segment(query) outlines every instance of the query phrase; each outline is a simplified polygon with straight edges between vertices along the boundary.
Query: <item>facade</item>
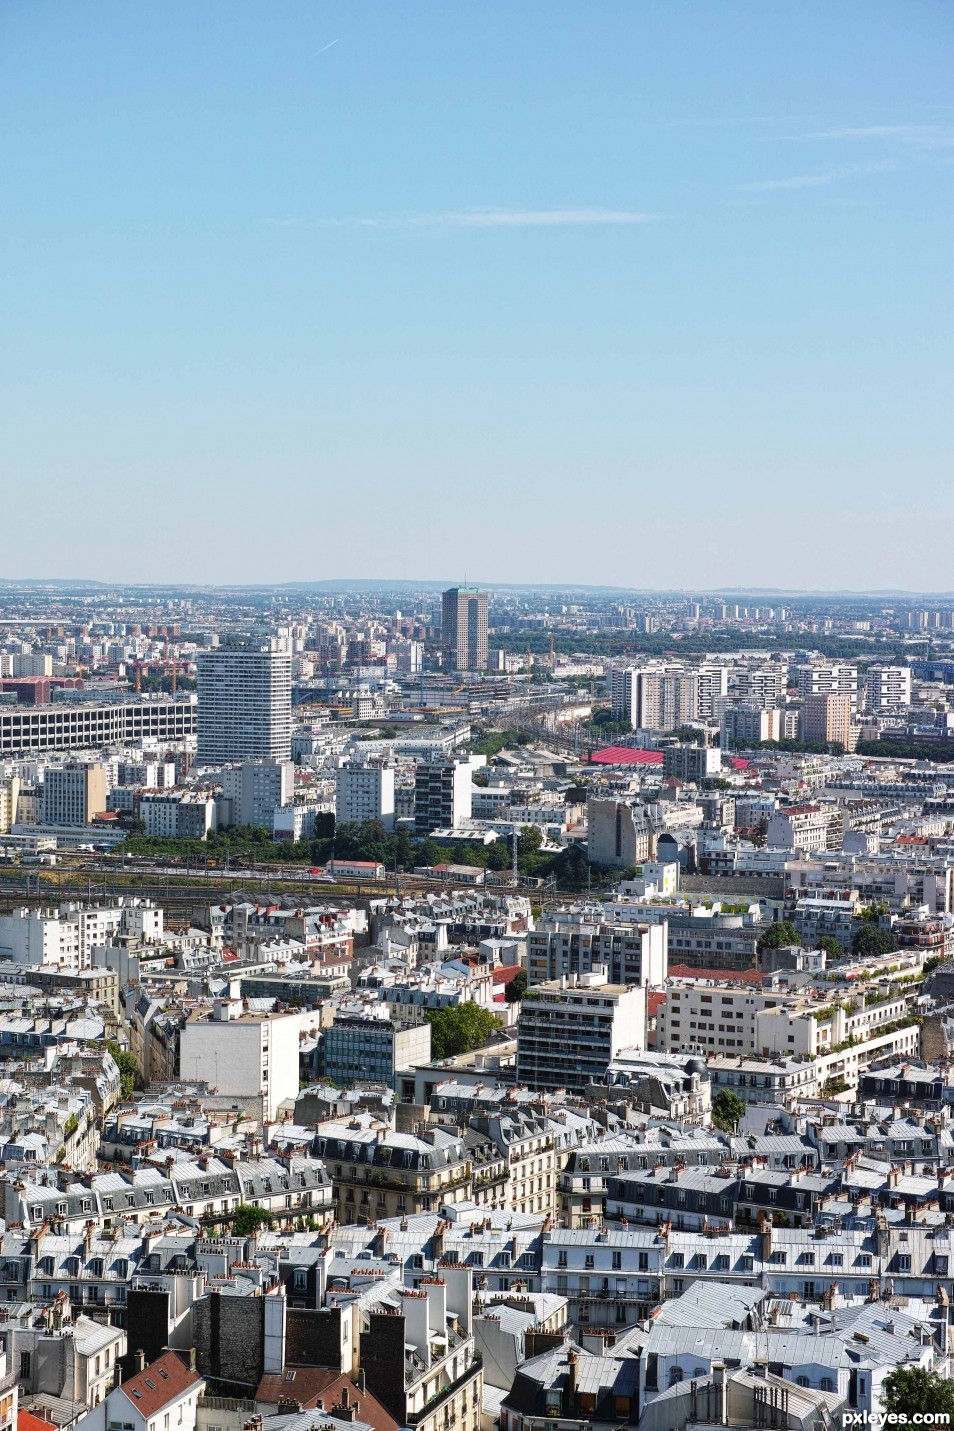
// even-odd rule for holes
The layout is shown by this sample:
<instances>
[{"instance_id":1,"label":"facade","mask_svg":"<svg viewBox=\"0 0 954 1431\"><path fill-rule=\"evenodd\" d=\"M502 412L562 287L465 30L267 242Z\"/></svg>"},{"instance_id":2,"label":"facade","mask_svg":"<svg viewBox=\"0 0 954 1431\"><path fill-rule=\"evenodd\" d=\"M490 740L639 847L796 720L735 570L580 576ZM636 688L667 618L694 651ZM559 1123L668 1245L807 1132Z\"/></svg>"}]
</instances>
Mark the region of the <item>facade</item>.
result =
<instances>
[{"instance_id":1,"label":"facade","mask_svg":"<svg viewBox=\"0 0 954 1431\"><path fill-rule=\"evenodd\" d=\"M765 708L753 701L725 707L721 721L721 745L723 749L740 748L767 741L778 741L782 739L781 712L778 708Z\"/></svg>"},{"instance_id":2,"label":"facade","mask_svg":"<svg viewBox=\"0 0 954 1431\"><path fill-rule=\"evenodd\" d=\"M356 764L341 766L336 773L336 824L345 824L373 820L379 820L389 832L393 831L395 822L395 793L394 770L386 766Z\"/></svg>"},{"instance_id":3,"label":"facade","mask_svg":"<svg viewBox=\"0 0 954 1431\"><path fill-rule=\"evenodd\" d=\"M47 825L84 826L90 824L94 815L104 812L107 807L108 784L107 771L103 765L71 763L63 768L48 768L43 785L43 823Z\"/></svg>"},{"instance_id":4,"label":"facade","mask_svg":"<svg viewBox=\"0 0 954 1431\"><path fill-rule=\"evenodd\" d=\"M803 701L808 697L819 695L846 695L850 698L852 711L857 704L858 688L858 671L855 665L824 662L815 662L797 667L797 680L800 696Z\"/></svg>"},{"instance_id":5,"label":"facade","mask_svg":"<svg viewBox=\"0 0 954 1431\"><path fill-rule=\"evenodd\" d=\"M853 729L852 720L853 704L852 697L847 694L809 694L802 700L799 728L800 739L804 741L839 742L847 751L853 747Z\"/></svg>"},{"instance_id":6,"label":"facade","mask_svg":"<svg viewBox=\"0 0 954 1431\"><path fill-rule=\"evenodd\" d=\"M488 665L488 596L486 592L466 587L454 587L443 592L441 639L445 668L450 671L466 671L485 670Z\"/></svg>"},{"instance_id":7,"label":"facade","mask_svg":"<svg viewBox=\"0 0 954 1431\"><path fill-rule=\"evenodd\" d=\"M368 1079L394 1086L398 1072L429 1062L431 1057L431 1030L428 1022L399 1026L390 1019L339 1014L332 1025L322 1032L319 1059L323 1077L344 1088Z\"/></svg>"},{"instance_id":8,"label":"facade","mask_svg":"<svg viewBox=\"0 0 954 1431\"><path fill-rule=\"evenodd\" d=\"M910 667L882 665L872 665L867 671L865 681L865 704L867 710L873 712L911 705L912 687L912 672Z\"/></svg>"},{"instance_id":9,"label":"facade","mask_svg":"<svg viewBox=\"0 0 954 1431\"><path fill-rule=\"evenodd\" d=\"M289 760L291 739L291 655L282 639L230 636L220 647L201 652L198 658L198 681L197 758L200 764L219 765L234 762L280 762Z\"/></svg>"},{"instance_id":10,"label":"facade","mask_svg":"<svg viewBox=\"0 0 954 1431\"><path fill-rule=\"evenodd\" d=\"M556 911L540 921L528 935L527 954L527 973L530 984L548 983L565 976L589 974L600 968L604 969L613 984L638 983L651 988L664 986L667 975L667 924L609 923Z\"/></svg>"},{"instance_id":11,"label":"facade","mask_svg":"<svg viewBox=\"0 0 954 1431\"><path fill-rule=\"evenodd\" d=\"M239 766L226 768L221 774L223 796L231 802L231 818L234 825L260 827L272 832L276 808L290 806L294 795L294 766L290 760L265 760L245 762Z\"/></svg>"},{"instance_id":12,"label":"facade","mask_svg":"<svg viewBox=\"0 0 954 1431\"><path fill-rule=\"evenodd\" d=\"M468 760L424 761L417 765L415 780L415 828L418 833L426 834L436 829L456 828L471 818L472 771Z\"/></svg>"},{"instance_id":13,"label":"facade","mask_svg":"<svg viewBox=\"0 0 954 1431\"><path fill-rule=\"evenodd\" d=\"M768 822L766 842L769 847L801 850L807 853L840 848L844 826L844 818L840 807L833 804L814 804L786 807L775 812Z\"/></svg>"},{"instance_id":14,"label":"facade","mask_svg":"<svg viewBox=\"0 0 954 1431\"><path fill-rule=\"evenodd\" d=\"M689 743L681 743L664 747L663 773L666 777L671 776L681 780L698 784L708 778L718 775L722 767L720 747L702 746Z\"/></svg>"},{"instance_id":15,"label":"facade","mask_svg":"<svg viewBox=\"0 0 954 1431\"><path fill-rule=\"evenodd\" d=\"M621 868L631 868L651 859L655 853L653 833L644 807L629 799L591 796L587 801L588 843L588 857L591 862Z\"/></svg>"},{"instance_id":16,"label":"facade","mask_svg":"<svg viewBox=\"0 0 954 1431\"><path fill-rule=\"evenodd\" d=\"M648 729L663 732L677 728L697 718L699 702L699 670L673 665L647 665L639 667L619 668L613 670L610 683L614 714L635 729ZM707 682L707 688L711 690L711 682Z\"/></svg>"},{"instance_id":17,"label":"facade","mask_svg":"<svg viewBox=\"0 0 954 1431\"><path fill-rule=\"evenodd\" d=\"M188 1018L180 1031L180 1077L201 1082L223 1094L247 1099L262 1107L264 1120L273 1120L282 1101L295 1098L299 1090L299 1034L317 1032L320 1021L319 1013L255 1014L245 1011L241 1000L218 999L212 1007Z\"/></svg>"},{"instance_id":18,"label":"facade","mask_svg":"<svg viewBox=\"0 0 954 1431\"><path fill-rule=\"evenodd\" d=\"M581 976L574 986L563 980L537 986L521 1000L517 1046L517 1080L531 1088L552 1091L565 1088L582 1094L589 1084L602 1081L609 1064L621 1049L646 1047L646 989L639 985L625 986L608 984L596 974Z\"/></svg>"},{"instance_id":19,"label":"facade","mask_svg":"<svg viewBox=\"0 0 954 1431\"><path fill-rule=\"evenodd\" d=\"M472 1162L464 1140L439 1128L424 1128L414 1133L391 1132L380 1126L325 1124L316 1135L312 1149L313 1156L322 1160L333 1181L338 1221L343 1224L435 1211L445 1203L452 1204L471 1200Z\"/></svg>"},{"instance_id":20,"label":"facade","mask_svg":"<svg viewBox=\"0 0 954 1431\"><path fill-rule=\"evenodd\" d=\"M55 703L47 706L25 707L0 705L0 757L101 749L105 747L135 745L151 739L168 746L181 746L195 734L197 705L195 695L180 696L139 696L128 699L96 703L83 701Z\"/></svg>"}]
</instances>

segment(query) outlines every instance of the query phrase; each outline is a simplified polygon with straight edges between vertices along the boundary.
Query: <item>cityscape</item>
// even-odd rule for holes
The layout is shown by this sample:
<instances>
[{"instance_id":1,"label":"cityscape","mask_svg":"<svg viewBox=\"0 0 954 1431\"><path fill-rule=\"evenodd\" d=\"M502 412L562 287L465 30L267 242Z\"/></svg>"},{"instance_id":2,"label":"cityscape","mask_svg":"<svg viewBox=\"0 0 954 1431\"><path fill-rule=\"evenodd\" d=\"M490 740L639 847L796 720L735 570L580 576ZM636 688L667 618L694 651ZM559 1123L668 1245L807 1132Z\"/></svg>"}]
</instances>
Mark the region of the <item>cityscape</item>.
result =
<instances>
[{"instance_id":1,"label":"cityscape","mask_svg":"<svg viewBox=\"0 0 954 1431\"><path fill-rule=\"evenodd\" d=\"M952 459L954 8L943 0L479 0L3 0L0 7L0 1405L5 1431L954 1431L954 465Z\"/></svg>"},{"instance_id":2,"label":"cityscape","mask_svg":"<svg viewBox=\"0 0 954 1431\"><path fill-rule=\"evenodd\" d=\"M187 1426L190 1431L357 1427L529 1431L701 1424L816 1428L904 1412L913 1394L942 1398L952 1381L954 1187L954 598L659 593L374 583L266 591L9 582L0 594L0 910L5 1408L21 1429Z\"/></svg>"}]
</instances>

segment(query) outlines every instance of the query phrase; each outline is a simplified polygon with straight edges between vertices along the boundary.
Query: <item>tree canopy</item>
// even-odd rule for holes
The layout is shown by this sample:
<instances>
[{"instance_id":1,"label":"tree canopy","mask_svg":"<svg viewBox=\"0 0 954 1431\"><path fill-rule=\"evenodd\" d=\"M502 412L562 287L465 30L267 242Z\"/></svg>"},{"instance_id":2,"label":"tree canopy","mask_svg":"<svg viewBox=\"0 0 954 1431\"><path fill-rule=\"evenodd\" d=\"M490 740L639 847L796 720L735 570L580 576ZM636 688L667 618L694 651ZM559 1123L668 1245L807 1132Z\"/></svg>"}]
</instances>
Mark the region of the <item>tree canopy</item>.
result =
<instances>
[{"instance_id":1,"label":"tree canopy","mask_svg":"<svg viewBox=\"0 0 954 1431\"><path fill-rule=\"evenodd\" d=\"M892 930L877 928L866 922L853 936L852 945L852 953L859 957L868 957L893 953L898 947L896 938Z\"/></svg>"},{"instance_id":2,"label":"tree canopy","mask_svg":"<svg viewBox=\"0 0 954 1431\"><path fill-rule=\"evenodd\" d=\"M521 1000L527 988L528 979L526 971L521 969L504 987L505 1000L509 1003L515 1003Z\"/></svg>"},{"instance_id":3,"label":"tree canopy","mask_svg":"<svg viewBox=\"0 0 954 1431\"><path fill-rule=\"evenodd\" d=\"M232 1232L237 1236L245 1237L253 1235L263 1226L268 1227L272 1226L272 1217L266 1209L257 1204L239 1204L235 1209L232 1216Z\"/></svg>"},{"instance_id":4,"label":"tree canopy","mask_svg":"<svg viewBox=\"0 0 954 1431\"><path fill-rule=\"evenodd\" d=\"M895 1414L909 1423L914 1416L926 1413L944 1417L949 1421L954 1420L954 1382L936 1372L920 1367L898 1367L888 1375L883 1384L882 1404L888 1414Z\"/></svg>"},{"instance_id":5,"label":"tree canopy","mask_svg":"<svg viewBox=\"0 0 954 1431\"><path fill-rule=\"evenodd\" d=\"M788 921L773 922L759 937L757 949L776 948L792 945L800 945L801 938L795 926Z\"/></svg>"},{"instance_id":6,"label":"tree canopy","mask_svg":"<svg viewBox=\"0 0 954 1431\"><path fill-rule=\"evenodd\" d=\"M471 1002L466 1002L453 1006L429 1010L426 1015L427 1022L431 1025L432 1056L437 1059L443 1059L471 1051L484 1045L499 1025L499 1020L490 1012Z\"/></svg>"},{"instance_id":7,"label":"tree canopy","mask_svg":"<svg viewBox=\"0 0 954 1431\"><path fill-rule=\"evenodd\" d=\"M723 1088L714 1096L712 1103L712 1120L714 1125L727 1132L734 1132L740 1120L744 1116L746 1109L746 1102L736 1093L731 1089Z\"/></svg>"}]
</instances>

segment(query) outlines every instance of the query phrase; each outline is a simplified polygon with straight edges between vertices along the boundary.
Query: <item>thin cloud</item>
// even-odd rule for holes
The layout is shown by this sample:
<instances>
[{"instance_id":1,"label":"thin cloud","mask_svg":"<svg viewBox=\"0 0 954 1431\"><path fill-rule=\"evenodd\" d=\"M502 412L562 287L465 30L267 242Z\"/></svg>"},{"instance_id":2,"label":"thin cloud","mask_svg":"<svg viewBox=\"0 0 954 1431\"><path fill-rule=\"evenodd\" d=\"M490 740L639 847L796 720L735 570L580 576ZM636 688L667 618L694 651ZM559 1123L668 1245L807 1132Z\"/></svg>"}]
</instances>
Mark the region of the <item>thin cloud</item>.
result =
<instances>
[{"instance_id":1,"label":"thin cloud","mask_svg":"<svg viewBox=\"0 0 954 1431\"><path fill-rule=\"evenodd\" d=\"M357 220L364 226L382 227L518 228L533 227L639 225L653 221L657 216L647 212L627 210L587 208L521 210L501 209L457 210Z\"/></svg>"},{"instance_id":2,"label":"thin cloud","mask_svg":"<svg viewBox=\"0 0 954 1431\"><path fill-rule=\"evenodd\" d=\"M331 48L339 42L339 38L335 38L315 52L312 57L316 57L322 54Z\"/></svg>"},{"instance_id":3,"label":"thin cloud","mask_svg":"<svg viewBox=\"0 0 954 1431\"><path fill-rule=\"evenodd\" d=\"M954 127L942 125L866 125L841 127L815 133L804 137L815 139L840 139L852 141L877 140L901 143L925 149L941 149L954 148Z\"/></svg>"},{"instance_id":4,"label":"thin cloud","mask_svg":"<svg viewBox=\"0 0 954 1431\"><path fill-rule=\"evenodd\" d=\"M889 163L872 163L843 166L801 175L751 182L737 186L738 192L759 192L788 191L821 187L849 179L864 174L887 172L896 167Z\"/></svg>"},{"instance_id":5,"label":"thin cloud","mask_svg":"<svg viewBox=\"0 0 954 1431\"><path fill-rule=\"evenodd\" d=\"M641 225L655 221L660 215L643 211L588 208L536 209L519 210L515 209L486 208L337 218L295 217L273 217L266 220L269 224L283 227L324 228L357 227L377 229L468 229L621 226Z\"/></svg>"}]
</instances>

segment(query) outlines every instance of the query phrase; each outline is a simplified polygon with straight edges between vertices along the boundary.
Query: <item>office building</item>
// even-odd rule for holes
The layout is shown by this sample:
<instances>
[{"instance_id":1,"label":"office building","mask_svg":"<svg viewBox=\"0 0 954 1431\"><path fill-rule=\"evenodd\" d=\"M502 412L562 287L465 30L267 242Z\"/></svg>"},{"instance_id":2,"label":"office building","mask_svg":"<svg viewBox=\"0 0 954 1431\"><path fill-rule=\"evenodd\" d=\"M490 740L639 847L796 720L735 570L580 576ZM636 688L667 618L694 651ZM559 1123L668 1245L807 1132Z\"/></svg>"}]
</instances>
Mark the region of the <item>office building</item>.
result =
<instances>
[{"instance_id":1,"label":"office building","mask_svg":"<svg viewBox=\"0 0 954 1431\"><path fill-rule=\"evenodd\" d=\"M625 986L606 983L605 976L595 972L535 986L532 996L521 1001L517 1045L517 1082L530 1088L551 1091L563 1088L582 1094L589 1084L603 1081L608 1065L623 1048L645 1048L646 1027L646 988L637 984Z\"/></svg>"},{"instance_id":2,"label":"office building","mask_svg":"<svg viewBox=\"0 0 954 1431\"><path fill-rule=\"evenodd\" d=\"M60 752L64 753L141 744L149 739L165 746L184 745L196 731L196 696L191 694L180 696L144 696L96 703L80 700L28 707L0 705L0 756L22 756Z\"/></svg>"},{"instance_id":3,"label":"office building","mask_svg":"<svg viewBox=\"0 0 954 1431\"><path fill-rule=\"evenodd\" d=\"M395 1086L396 1075L401 1071L429 1062L431 1057L431 1026L424 1022L401 1027L387 1018L338 1013L333 1024L322 1032L319 1055L322 1077L344 1088L369 1080Z\"/></svg>"},{"instance_id":4,"label":"office building","mask_svg":"<svg viewBox=\"0 0 954 1431\"><path fill-rule=\"evenodd\" d=\"M472 773L470 763L466 760L420 762L417 766L415 780L415 830L424 835L436 829L456 828L472 817Z\"/></svg>"},{"instance_id":5,"label":"office building","mask_svg":"<svg viewBox=\"0 0 954 1431\"><path fill-rule=\"evenodd\" d=\"M452 671L486 670L488 663L488 596L486 592L466 587L454 587L444 592L442 600L442 649L445 668Z\"/></svg>"},{"instance_id":6,"label":"office building","mask_svg":"<svg viewBox=\"0 0 954 1431\"><path fill-rule=\"evenodd\" d=\"M718 775L722 768L720 747L702 746L689 743L679 743L664 747L663 772L665 776L697 784L704 780Z\"/></svg>"},{"instance_id":7,"label":"office building","mask_svg":"<svg viewBox=\"0 0 954 1431\"><path fill-rule=\"evenodd\" d=\"M291 732L291 655L283 638L230 636L219 647L198 654L198 680L197 759L201 765L257 761L287 761L290 756Z\"/></svg>"},{"instance_id":8,"label":"office building","mask_svg":"<svg viewBox=\"0 0 954 1431\"><path fill-rule=\"evenodd\" d=\"M345 765L336 771L336 823L340 825L370 820L379 820L390 833L395 827L395 794L394 769L379 765Z\"/></svg>"},{"instance_id":9,"label":"office building","mask_svg":"<svg viewBox=\"0 0 954 1431\"><path fill-rule=\"evenodd\" d=\"M104 812L107 808L108 784L107 771L103 765L71 763L61 768L49 768L46 772L43 788L43 824L57 826L84 826L90 823L94 815Z\"/></svg>"}]
</instances>

